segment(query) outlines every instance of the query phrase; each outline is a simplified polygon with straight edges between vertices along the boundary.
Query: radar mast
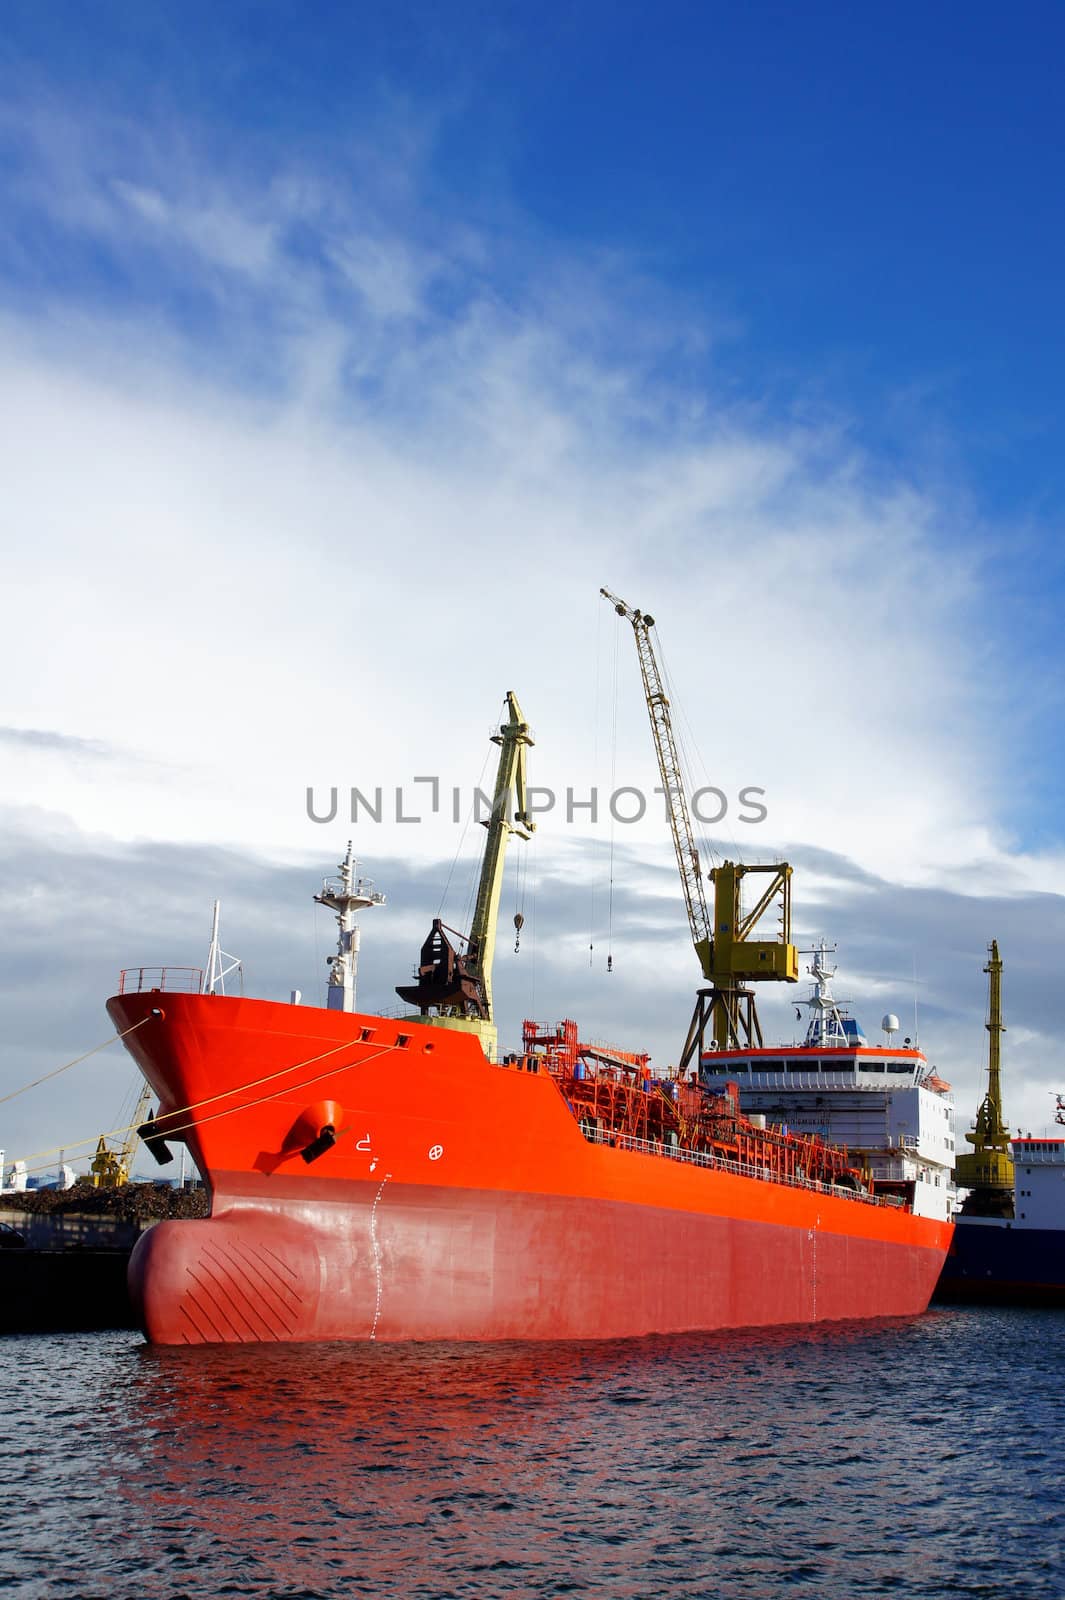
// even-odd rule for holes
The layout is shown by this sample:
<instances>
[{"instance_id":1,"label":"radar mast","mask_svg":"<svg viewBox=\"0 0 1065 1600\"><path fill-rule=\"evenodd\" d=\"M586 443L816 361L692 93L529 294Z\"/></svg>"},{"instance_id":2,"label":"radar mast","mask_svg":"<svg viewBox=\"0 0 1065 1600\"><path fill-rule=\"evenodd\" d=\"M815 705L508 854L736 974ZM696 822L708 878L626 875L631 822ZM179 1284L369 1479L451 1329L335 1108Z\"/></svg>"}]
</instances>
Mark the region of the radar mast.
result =
<instances>
[{"instance_id":1,"label":"radar mast","mask_svg":"<svg viewBox=\"0 0 1065 1600\"><path fill-rule=\"evenodd\" d=\"M327 957L330 968L327 996L327 1008L348 1012L354 1012L360 936L357 911L385 904L385 896L375 890L372 881L356 877L357 863L353 856L353 844L349 839L345 858L338 866L338 877L324 879L321 893L315 894L314 901L335 911L338 928L337 954Z\"/></svg>"}]
</instances>

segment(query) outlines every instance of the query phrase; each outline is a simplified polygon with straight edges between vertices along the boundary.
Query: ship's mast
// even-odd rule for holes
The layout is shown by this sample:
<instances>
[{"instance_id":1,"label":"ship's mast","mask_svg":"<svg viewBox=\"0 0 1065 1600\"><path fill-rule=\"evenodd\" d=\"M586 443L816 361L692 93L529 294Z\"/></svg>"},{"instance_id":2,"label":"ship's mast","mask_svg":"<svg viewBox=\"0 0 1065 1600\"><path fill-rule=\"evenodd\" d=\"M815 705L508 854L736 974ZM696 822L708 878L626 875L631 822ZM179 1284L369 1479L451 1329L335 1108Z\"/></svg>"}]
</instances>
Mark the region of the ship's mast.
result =
<instances>
[{"instance_id":1,"label":"ship's mast","mask_svg":"<svg viewBox=\"0 0 1065 1600\"><path fill-rule=\"evenodd\" d=\"M352 843L349 839L345 858L338 866L339 877L324 879L322 891L314 896L316 902L335 911L338 928L337 954L327 958L330 968L327 996L328 1009L354 1012L360 936L357 911L385 904L385 896L376 891L371 881L357 878Z\"/></svg>"},{"instance_id":2,"label":"ship's mast","mask_svg":"<svg viewBox=\"0 0 1065 1600\"><path fill-rule=\"evenodd\" d=\"M809 952L813 959L807 970L815 984L808 998L798 1003L810 1008L810 1018L804 1044L808 1047L821 1048L838 1047L849 1043L840 1008L831 990L831 982L838 968L828 965L827 956L836 950L823 939Z\"/></svg>"},{"instance_id":3,"label":"ship's mast","mask_svg":"<svg viewBox=\"0 0 1065 1600\"><path fill-rule=\"evenodd\" d=\"M207 963L201 978L201 992L208 994L225 993L225 979L236 970L243 988L243 967L240 959L221 949L219 936L220 918L220 902L217 898L213 903L211 935Z\"/></svg>"}]
</instances>

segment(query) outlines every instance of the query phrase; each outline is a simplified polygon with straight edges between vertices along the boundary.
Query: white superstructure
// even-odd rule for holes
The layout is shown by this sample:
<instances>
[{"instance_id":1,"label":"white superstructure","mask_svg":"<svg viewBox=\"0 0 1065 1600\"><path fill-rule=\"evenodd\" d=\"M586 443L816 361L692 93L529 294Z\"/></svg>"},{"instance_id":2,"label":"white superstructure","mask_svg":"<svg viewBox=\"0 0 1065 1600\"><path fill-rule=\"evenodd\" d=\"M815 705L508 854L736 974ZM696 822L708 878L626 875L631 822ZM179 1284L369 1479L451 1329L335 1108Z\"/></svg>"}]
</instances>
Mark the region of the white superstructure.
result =
<instances>
[{"instance_id":1,"label":"white superstructure","mask_svg":"<svg viewBox=\"0 0 1065 1600\"><path fill-rule=\"evenodd\" d=\"M822 941L811 954L813 987L805 1004L811 1015L803 1042L766 1048L706 1052L701 1059L701 1078L708 1088L719 1089L729 1080L738 1083L742 1110L805 1134L818 1134L828 1142L845 1146L866 1168L881 1193L896 1193L910 1202L917 1215L946 1219L951 1211L951 1172L954 1162L953 1096L914 1042L907 1037L900 1048L891 1043L899 1022L893 1015L884 1017L885 1045L870 1045L857 1023L836 1000L830 989L836 969L827 963L831 948Z\"/></svg>"},{"instance_id":2,"label":"white superstructure","mask_svg":"<svg viewBox=\"0 0 1065 1600\"><path fill-rule=\"evenodd\" d=\"M1014 1164L1014 1214L1011 1225L1015 1229L1065 1229L1065 1138L1038 1138L1017 1136L1010 1141Z\"/></svg>"}]
</instances>

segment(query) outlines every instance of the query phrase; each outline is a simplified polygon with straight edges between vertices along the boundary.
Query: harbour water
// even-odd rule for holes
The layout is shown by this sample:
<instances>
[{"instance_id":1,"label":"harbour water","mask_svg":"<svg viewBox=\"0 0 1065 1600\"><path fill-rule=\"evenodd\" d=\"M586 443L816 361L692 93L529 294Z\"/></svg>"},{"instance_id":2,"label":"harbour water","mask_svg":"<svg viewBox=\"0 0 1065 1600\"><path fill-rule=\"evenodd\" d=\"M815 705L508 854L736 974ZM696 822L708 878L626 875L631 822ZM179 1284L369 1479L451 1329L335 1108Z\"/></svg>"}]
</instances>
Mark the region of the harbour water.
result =
<instances>
[{"instance_id":1,"label":"harbour water","mask_svg":"<svg viewBox=\"0 0 1065 1600\"><path fill-rule=\"evenodd\" d=\"M1065 1592L1061 1523L1065 1312L935 1308L924 1317L871 1324L579 1345L228 1347L154 1350L129 1333L14 1336L0 1342L3 1510L0 1535L0 1595L125 1600L221 1596L324 1600L350 1596L501 1597L603 1596L605 1600L770 1596L1059 1597Z\"/></svg>"}]
</instances>

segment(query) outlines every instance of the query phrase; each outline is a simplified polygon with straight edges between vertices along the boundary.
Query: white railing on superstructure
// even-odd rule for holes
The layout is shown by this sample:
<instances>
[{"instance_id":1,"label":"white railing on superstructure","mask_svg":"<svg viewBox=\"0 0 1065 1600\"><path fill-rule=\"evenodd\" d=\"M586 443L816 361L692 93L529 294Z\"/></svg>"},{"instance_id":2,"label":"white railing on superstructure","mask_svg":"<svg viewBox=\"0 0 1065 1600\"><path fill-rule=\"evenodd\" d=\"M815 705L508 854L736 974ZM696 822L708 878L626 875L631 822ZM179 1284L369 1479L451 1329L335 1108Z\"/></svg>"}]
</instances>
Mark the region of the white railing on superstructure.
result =
<instances>
[{"instance_id":1,"label":"white railing on superstructure","mask_svg":"<svg viewBox=\"0 0 1065 1600\"><path fill-rule=\"evenodd\" d=\"M1065 1141L1049 1138L1034 1138L1030 1137L1023 1139L1014 1138L1011 1142L1014 1163L1020 1165L1062 1165L1065 1161Z\"/></svg>"},{"instance_id":2,"label":"white railing on superstructure","mask_svg":"<svg viewBox=\"0 0 1065 1600\"><path fill-rule=\"evenodd\" d=\"M785 1072L729 1073L722 1069L713 1072L703 1074L709 1083L717 1080L737 1082L741 1090L839 1090L885 1094L914 1086L913 1081L887 1077L872 1081L859 1079L850 1069L839 1069L833 1072L808 1070L799 1075L793 1075Z\"/></svg>"},{"instance_id":3,"label":"white railing on superstructure","mask_svg":"<svg viewBox=\"0 0 1065 1600\"><path fill-rule=\"evenodd\" d=\"M622 1150L648 1154L697 1166L710 1170L728 1172L738 1176L777 1183L873 1205L900 1206L903 1202L896 1196L871 1196L864 1192L811 1179L776 1175L766 1168L718 1157L708 1153L693 1151L657 1141L650 1141L581 1124L581 1132L588 1142Z\"/></svg>"}]
</instances>

